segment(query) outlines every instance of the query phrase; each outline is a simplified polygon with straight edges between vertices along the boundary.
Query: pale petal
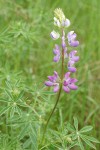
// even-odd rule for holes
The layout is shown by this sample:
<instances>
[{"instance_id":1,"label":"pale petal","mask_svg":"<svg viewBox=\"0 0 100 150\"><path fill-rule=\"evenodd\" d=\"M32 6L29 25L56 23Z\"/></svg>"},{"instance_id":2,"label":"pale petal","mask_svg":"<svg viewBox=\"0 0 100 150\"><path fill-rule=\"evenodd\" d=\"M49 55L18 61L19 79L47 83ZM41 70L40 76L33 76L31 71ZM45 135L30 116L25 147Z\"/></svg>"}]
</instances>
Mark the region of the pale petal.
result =
<instances>
[{"instance_id":1,"label":"pale petal","mask_svg":"<svg viewBox=\"0 0 100 150\"><path fill-rule=\"evenodd\" d=\"M68 67L68 70L73 73L76 72L76 68L74 67Z\"/></svg>"},{"instance_id":2,"label":"pale petal","mask_svg":"<svg viewBox=\"0 0 100 150\"><path fill-rule=\"evenodd\" d=\"M45 84L47 86L53 86L53 82L49 81L46 81Z\"/></svg>"},{"instance_id":3,"label":"pale petal","mask_svg":"<svg viewBox=\"0 0 100 150\"><path fill-rule=\"evenodd\" d=\"M70 75L70 72L67 72L65 75L65 79L68 79Z\"/></svg>"},{"instance_id":4,"label":"pale petal","mask_svg":"<svg viewBox=\"0 0 100 150\"><path fill-rule=\"evenodd\" d=\"M70 26L70 20L66 18L65 22L65 26L68 27Z\"/></svg>"},{"instance_id":5,"label":"pale petal","mask_svg":"<svg viewBox=\"0 0 100 150\"><path fill-rule=\"evenodd\" d=\"M58 56L60 55L54 56L54 60L53 58L54 62L59 62L60 58L60 56Z\"/></svg>"},{"instance_id":6,"label":"pale petal","mask_svg":"<svg viewBox=\"0 0 100 150\"><path fill-rule=\"evenodd\" d=\"M73 47L77 47L79 45L79 41L72 41L68 43L70 44L69 45Z\"/></svg>"},{"instance_id":7,"label":"pale petal","mask_svg":"<svg viewBox=\"0 0 100 150\"><path fill-rule=\"evenodd\" d=\"M54 74L57 78L58 77L58 73L55 71L54 70Z\"/></svg>"},{"instance_id":8,"label":"pale petal","mask_svg":"<svg viewBox=\"0 0 100 150\"><path fill-rule=\"evenodd\" d=\"M68 67L69 67L73 66L75 62L72 60L71 59L68 63Z\"/></svg>"},{"instance_id":9,"label":"pale petal","mask_svg":"<svg viewBox=\"0 0 100 150\"><path fill-rule=\"evenodd\" d=\"M70 81L72 83L74 83L78 81L77 79L73 78L71 78Z\"/></svg>"},{"instance_id":10,"label":"pale petal","mask_svg":"<svg viewBox=\"0 0 100 150\"><path fill-rule=\"evenodd\" d=\"M77 90L78 86L76 86L76 85L72 83L73 84L69 84L68 87L73 90Z\"/></svg>"},{"instance_id":11,"label":"pale petal","mask_svg":"<svg viewBox=\"0 0 100 150\"><path fill-rule=\"evenodd\" d=\"M71 92L70 91L70 90L67 86L63 86L63 90L67 93Z\"/></svg>"},{"instance_id":12,"label":"pale petal","mask_svg":"<svg viewBox=\"0 0 100 150\"><path fill-rule=\"evenodd\" d=\"M59 84L56 84L54 87L54 92L58 92L59 90Z\"/></svg>"},{"instance_id":13,"label":"pale petal","mask_svg":"<svg viewBox=\"0 0 100 150\"><path fill-rule=\"evenodd\" d=\"M51 82L55 82L55 77L53 76L48 76L48 78Z\"/></svg>"},{"instance_id":14,"label":"pale petal","mask_svg":"<svg viewBox=\"0 0 100 150\"><path fill-rule=\"evenodd\" d=\"M54 18L54 25L60 27L61 25L59 20L55 17Z\"/></svg>"},{"instance_id":15,"label":"pale petal","mask_svg":"<svg viewBox=\"0 0 100 150\"><path fill-rule=\"evenodd\" d=\"M53 40L55 40L59 38L60 36L61 35L53 30L50 35Z\"/></svg>"}]
</instances>

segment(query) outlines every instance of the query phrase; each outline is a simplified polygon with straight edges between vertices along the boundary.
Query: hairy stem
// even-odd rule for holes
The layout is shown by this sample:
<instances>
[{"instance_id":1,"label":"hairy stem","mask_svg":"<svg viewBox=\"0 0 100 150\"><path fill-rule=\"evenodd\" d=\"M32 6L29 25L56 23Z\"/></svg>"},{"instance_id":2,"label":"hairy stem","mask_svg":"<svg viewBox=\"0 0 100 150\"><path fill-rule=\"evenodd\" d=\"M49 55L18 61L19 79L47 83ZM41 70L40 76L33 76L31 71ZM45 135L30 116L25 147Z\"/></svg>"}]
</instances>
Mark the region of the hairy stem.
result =
<instances>
[{"instance_id":1,"label":"hairy stem","mask_svg":"<svg viewBox=\"0 0 100 150\"><path fill-rule=\"evenodd\" d=\"M45 126L44 132L43 133L42 142L43 144L45 134L50 120L55 110L60 99L61 92L62 90L62 83L61 83L59 91L56 102L51 112L49 117ZM61 80L63 80L64 72L64 50L62 46L62 60L61 73ZM62 36L64 36L64 31L62 28Z\"/></svg>"}]
</instances>

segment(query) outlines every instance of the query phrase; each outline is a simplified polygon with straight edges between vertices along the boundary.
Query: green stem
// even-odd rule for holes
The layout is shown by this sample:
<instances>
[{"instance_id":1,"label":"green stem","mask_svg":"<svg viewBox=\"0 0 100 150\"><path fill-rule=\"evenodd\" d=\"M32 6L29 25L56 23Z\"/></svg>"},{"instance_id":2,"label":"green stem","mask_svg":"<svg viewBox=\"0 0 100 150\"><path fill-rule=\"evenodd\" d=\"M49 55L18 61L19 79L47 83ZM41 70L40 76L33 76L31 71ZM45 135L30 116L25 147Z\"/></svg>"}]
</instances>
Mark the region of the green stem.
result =
<instances>
[{"instance_id":1,"label":"green stem","mask_svg":"<svg viewBox=\"0 0 100 150\"><path fill-rule=\"evenodd\" d=\"M50 120L55 110L60 98L62 87L62 83L61 83L59 91L56 102L52 111L51 112L46 124L43 134L42 141L41 143L43 143L45 134ZM64 50L62 46L62 61L61 74L61 82L63 80L64 72ZM64 34L63 32L64 32L62 28L62 37Z\"/></svg>"},{"instance_id":2,"label":"green stem","mask_svg":"<svg viewBox=\"0 0 100 150\"><path fill-rule=\"evenodd\" d=\"M62 86L61 84L59 91L56 102L52 111L51 112L46 124L43 134L42 143L44 140L44 136L46 132L48 124L54 112L59 101L62 88Z\"/></svg>"}]
</instances>

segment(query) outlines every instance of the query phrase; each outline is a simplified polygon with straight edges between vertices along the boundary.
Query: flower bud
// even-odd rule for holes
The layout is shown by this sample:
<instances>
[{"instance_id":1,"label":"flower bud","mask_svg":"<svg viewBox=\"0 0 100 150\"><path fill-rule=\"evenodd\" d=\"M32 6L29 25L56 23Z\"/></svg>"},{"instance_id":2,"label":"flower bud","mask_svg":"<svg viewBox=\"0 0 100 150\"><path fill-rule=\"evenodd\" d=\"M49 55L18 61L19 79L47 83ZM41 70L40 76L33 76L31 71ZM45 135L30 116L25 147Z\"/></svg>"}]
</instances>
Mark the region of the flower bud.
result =
<instances>
[{"instance_id":1,"label":"flower bud","mask_svg":"<svg viewBox=\"0 0 100 150\"><path fill-rule=\"evenodd\" d=\"M60 36L61 35L53 30L50 35L53 40L55 40L59 38Z\"/></svg>"}]
</instances>

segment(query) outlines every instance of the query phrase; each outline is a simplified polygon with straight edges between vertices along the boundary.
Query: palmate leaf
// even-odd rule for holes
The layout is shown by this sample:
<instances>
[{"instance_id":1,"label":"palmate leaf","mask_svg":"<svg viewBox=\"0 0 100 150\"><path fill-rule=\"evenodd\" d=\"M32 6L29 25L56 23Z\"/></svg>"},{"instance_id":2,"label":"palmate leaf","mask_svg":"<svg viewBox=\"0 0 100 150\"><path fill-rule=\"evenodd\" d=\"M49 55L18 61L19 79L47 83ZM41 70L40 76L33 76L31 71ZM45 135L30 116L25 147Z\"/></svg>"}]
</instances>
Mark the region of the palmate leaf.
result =
<instances>
[{"instance_id":1,"label":"palmate leaf","mask_svg":"<svg viewBox=\"0 0 100 150\"><path fill-rule=\"evenodd\" d=\"M80 136L85 143L94 149L96 149L96 148L89 140L84 137L84 135L80 135Z\"/></svg>"},{"instance_id":2,"label":"palmate leaf","mask_svg":"<svg viewBox=\"0 0 100 150\"><path fill-rule=\"evenodd\" d=\"M84 127L78 132L83 133L88 132L92 130L94 128L91 126L86 126Z\"/></svg>"}]
</instances>

